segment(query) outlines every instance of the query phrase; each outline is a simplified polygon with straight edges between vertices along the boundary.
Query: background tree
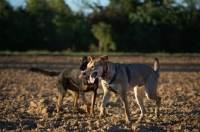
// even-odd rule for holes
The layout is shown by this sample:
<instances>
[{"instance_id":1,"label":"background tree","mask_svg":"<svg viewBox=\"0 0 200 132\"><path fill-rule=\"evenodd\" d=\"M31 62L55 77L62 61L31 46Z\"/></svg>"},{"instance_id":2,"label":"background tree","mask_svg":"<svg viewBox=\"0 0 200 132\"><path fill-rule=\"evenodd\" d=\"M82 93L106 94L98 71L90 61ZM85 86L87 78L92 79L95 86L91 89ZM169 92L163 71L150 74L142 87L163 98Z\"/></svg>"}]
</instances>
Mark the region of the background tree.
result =
<instances>
[{"instance_id":1,"label":"background tree","mask_svg":"<svg viewBox=\"0 0 200 132\"><path fill-rule=\"evenodd\" d=\"M6 50L10 48L8 47L12 47L11 46L9 42L7 42L8 38L9 38L8 33L10 29L10 25L12 24L13 13L14 13L12 6L5 0L0 0L0 49L2 50Z\"/></svg>"},{"instance_id":2,"label":"background tree","mask_svg":"<svg viewBox=\"0 0 200 132\"><path fill-rule=\"evenodd\" d=\"M82 5L79 12L73 12L63 0L27 0L27 3L25 7L14 8L9 4L7 0L0 0L0 50L22 51L33 50L44 50L57 51L68 50L73 52L80 51L96 51L97 46L101 52L110 52L114 51L121 52L141 52L145 53L154 52L167 52L171 53L182 52L200 52L200 4L199 0L185 0L181 3L177 3L177 0L110 0L108 6L104 7L100 5L100 2L93 3L87 0L82 0ZM83 13L84 8L89 8L93 10L91 13L87 14Z\"/></svg>"},{"instance_id":3,"label":"background tree","mask_svg":"<svg viewBox=\"0 0 200 132\"><path fill-rule=\"evenodd\" d=\"M98 23L97 25L93 25L92 30L93 33L96 38L98 39L99 43L99 52L107 52L111 50L111 51L115 51L116 47L115 48L115 44L112 39L111 30L111 25L109 25L103 22Z\"/></svg>"}]
</instances>

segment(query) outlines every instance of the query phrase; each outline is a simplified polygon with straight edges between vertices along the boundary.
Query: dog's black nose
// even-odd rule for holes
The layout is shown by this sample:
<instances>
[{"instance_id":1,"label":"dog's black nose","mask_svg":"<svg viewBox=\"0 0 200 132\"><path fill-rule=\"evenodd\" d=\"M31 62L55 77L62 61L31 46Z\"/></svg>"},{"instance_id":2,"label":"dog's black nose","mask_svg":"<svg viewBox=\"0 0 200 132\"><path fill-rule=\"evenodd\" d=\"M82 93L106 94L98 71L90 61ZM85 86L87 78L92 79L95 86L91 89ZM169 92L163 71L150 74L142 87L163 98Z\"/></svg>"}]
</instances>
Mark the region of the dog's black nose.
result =
<instances>
[{"instance_id":1,"label":"dog's black nose","mask_svg":"<svg viewBox=\"0 0 200 132\"><path fill-rule=\"evenodd\" d=\"M84 72L81 74L84 76L87 74Z\"/></svg>"}]
</instances>

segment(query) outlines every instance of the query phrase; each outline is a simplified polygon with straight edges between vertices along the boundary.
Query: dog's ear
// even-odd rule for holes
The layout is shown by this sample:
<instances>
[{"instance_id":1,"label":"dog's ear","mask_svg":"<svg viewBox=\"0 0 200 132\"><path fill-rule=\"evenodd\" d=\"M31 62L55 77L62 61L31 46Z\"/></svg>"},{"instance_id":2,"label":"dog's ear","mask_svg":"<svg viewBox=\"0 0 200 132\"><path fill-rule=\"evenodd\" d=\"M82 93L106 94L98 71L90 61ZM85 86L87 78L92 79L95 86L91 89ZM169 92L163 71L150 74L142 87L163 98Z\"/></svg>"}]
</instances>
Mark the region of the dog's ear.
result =
<instances>
[{"instance_id":1,"label":"dog's ear","mask_svg":"<svg viewBox=\"0 0 200 132\"><path fill-rule=\"evenodd\" d=\"M108 60L108 55L101 55L103 56L99 56L105 58Z\"/></svg>"},{"instance_id":2,"label":"dog's ear","mask_svg":"<svg viewBox=\"0 0 200 132\"><path fill-rule=\"evenodd\" d=\"M100 56L99 59L104 62L106 62L108 57L106 59L106 56Z\"/></svg>"},{"instance_id":3,"label":"dog's ear","mask_svg":"<svg viewBox=\"0 0 200 132\"><path fill-rule=\"evenodd\" d=\"M94 59L93 57L89 56L87 58L87 62L89 62Z\"/></svg>"},{"instance_id":4,"label":"dog's ear","mask_svg":"<svg viewBox=\"0 0 200 132\"><path fill-rule=\"evenodd\" d=\"M85 56L81 57L79 60L80 62L84 60L85 62L87 59L87 57Z\"/></svg>"},{"instance_id":5,"label":"dog's ear","mask_svg":"<svg viewBox=\"0 0 200 132\"><path fill-rule=\"evenodd\" d=\"M82 59L82 58L80 58L79 60L81 63Z\"/></svg>"}]
</instances>

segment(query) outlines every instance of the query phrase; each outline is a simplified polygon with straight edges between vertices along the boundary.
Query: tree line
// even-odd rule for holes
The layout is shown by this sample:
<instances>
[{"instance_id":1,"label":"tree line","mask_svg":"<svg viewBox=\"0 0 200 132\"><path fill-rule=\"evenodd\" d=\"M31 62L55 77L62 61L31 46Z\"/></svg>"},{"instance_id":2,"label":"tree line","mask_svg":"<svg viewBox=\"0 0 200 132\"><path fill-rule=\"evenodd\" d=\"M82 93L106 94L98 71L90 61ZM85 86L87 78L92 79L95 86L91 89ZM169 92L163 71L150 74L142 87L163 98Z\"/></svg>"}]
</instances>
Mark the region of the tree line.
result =
<instances>
[{"instance_id":1,"label":"tree line","mask_svg":"<svg viewBox=\"0 0 200 132\"><path fill-rule=\"evenodd\" d=\"M171 53L182 52L200 52L200 2L197 0L183 0L183 3L179 3L175 0L110 0L108 6L104 7L98 5L98 3L88 3L84 0L85 4L89 8L93 9L93 12L88 14L84 14L83 11L77 12L73 12L67 4L62 0L27 0L26 7L13 8L7 0L0 0L0 50L20 51L35 50L61 51L66 50L74 52L78 52L82 51L87 52L141 52L145 53L156 52L167 52Z\"/></svg>"}]
</instances>

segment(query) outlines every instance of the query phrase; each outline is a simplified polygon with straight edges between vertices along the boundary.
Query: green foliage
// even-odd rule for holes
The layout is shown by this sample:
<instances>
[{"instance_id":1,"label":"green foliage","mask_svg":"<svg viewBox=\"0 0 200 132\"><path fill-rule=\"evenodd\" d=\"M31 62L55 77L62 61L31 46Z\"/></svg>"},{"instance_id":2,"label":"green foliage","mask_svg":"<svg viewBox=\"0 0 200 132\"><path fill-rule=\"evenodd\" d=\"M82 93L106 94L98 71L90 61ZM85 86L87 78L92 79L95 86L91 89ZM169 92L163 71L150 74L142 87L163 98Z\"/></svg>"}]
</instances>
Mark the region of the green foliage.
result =
<instances>
[{"instance_id":1,"label":"green foliage","mask_svg":"<svg viewBox=\"0 0 200 132\"><path fill-rule=\"evenodd\" d=\"M12 8L6 0L0 0L0 17L1 21L3 19L7 20L5 19L9 19L10 15L10 13L11 15L13 11Z\"/></svg>"},{"instance_id":2,"label":"green foliage","mask_svg":"<svg viewBox=\"0 0 200 132\"><path fill-rule=\"evenodd\" d=\"M140 5L140 0L110 0L109 8L114 8L116 11L117 12L124 15L127 15L131 12L135 12L138 5Z\"/></svg>"},{"instance_id":3,"label":"green foliage","mask_svg":"<svg viewBox=\"0 0 200 132\"><path fill-rule=\"evenodd\" d=\"M0 0L0 49L4 49L8 47L8 43L6 46L6 42L7 42L5 38L7 38L7 34L8 30L6 30L10 27L13 11L13 10L9 3L5 0Z\"/></svg>"},{"instance_id":4,"label":"green foliage","mask_svg":"<svg viewBox=\"0 0 200 132\"><path fill-rule=\"evenodd\" d=\"M94 35L99 41L99 52L106 52L111 51L109 50L115 51L116 47L115 48L115 44L112 39L111 30L111 25L109 25L103 22L98 23L97 25L93 25L92 27L92 31Z\"/></svg>"},{"instance_id":5,"label":"green foliage","mask_svg":"<svg viewBox=\"0 0 200 132\"><path fill-rule=\"evenodd\" d=\"M140 52L144 53L157 52L167 52L171 53L180 52L200 52L200 5L199 0L183 0L183 3L176 3L178 0L110 0L108 7L103 7L96 3L90 3L90 1L84 0L80 0L86 7L92 9L92 13L86 15L81 12L77 13L73 12L67 4L62 0L26 0L27 4L25 8L19 7L15 9L9 4L7 0L0 0L0 50L21 51L35 50L56 51L68 51L72 52L76 51L81 52L93 51L106 52Z\"/></svg>"}]
</instances>

